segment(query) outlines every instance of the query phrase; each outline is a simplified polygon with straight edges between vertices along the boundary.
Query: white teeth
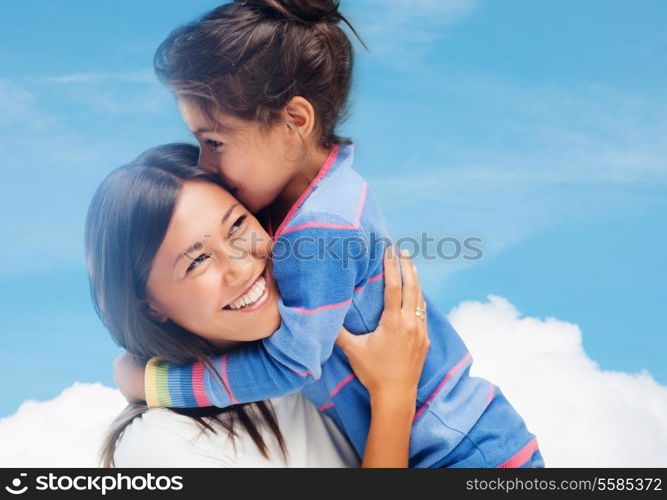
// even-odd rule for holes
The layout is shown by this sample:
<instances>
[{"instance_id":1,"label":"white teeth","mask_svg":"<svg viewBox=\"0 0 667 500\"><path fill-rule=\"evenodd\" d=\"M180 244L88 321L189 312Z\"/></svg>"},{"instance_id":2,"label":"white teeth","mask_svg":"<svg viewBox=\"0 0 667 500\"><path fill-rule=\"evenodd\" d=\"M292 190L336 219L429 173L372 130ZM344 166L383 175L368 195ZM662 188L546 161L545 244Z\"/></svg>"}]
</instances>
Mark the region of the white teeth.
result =
<instances>
[{"instance_id":1,"label":"white teeth","mask_svg":"<svg viewBox=\"0 0 667 500\"><path fill-rule=\"evenodd\" d=\"M266 281L264 277L260 276L248 292L244 295L240 297L228 305L227 308L232 309L239 309L245 307L254 303L262 296L265 290L266 286Z\"/></svg>"}]
</instances>

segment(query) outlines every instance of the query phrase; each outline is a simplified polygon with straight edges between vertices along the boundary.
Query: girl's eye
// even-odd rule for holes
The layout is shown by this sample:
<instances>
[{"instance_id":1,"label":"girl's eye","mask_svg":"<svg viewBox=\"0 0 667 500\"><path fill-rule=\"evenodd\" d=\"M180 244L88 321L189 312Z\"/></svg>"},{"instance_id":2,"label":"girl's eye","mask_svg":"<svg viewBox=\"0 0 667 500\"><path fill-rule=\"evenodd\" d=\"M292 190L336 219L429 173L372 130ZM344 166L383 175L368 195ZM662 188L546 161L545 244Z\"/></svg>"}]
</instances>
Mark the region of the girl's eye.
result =
<instances>
[{"instance_id":1,"label":"girl's eye","mask_svg":"<svg viewBox=\"0 0 667 500\"><path fill-rule=\"evenodd\" d=\"M189 266L186 271L186 274L189 273L198 267L209 258L213 255L209 253L210 254L201 254L196 258L193 260Z\"/></svg>"},{"instance_id":2,"label":"girl's eye","mask_svg":"<svg viewBox=\"0 0 667 500\"><path fill-rule=\"evenodd\" d=\"M205 144L209 146L210 148L215 150L223 144L222 142L211 139L206 139L205 142Z\"/></svg>"},{"instance_id":3,"label":"girl's eye","mask_svg":"<svg viewBox=\"0 0 667 500\"><path fill-rule=\"evenodd\" d=\"M230 229L230 235L232 235L241 229L243 226L247 217L247 215L241 215L232 225Z\"/></svg>"}]
</instances>

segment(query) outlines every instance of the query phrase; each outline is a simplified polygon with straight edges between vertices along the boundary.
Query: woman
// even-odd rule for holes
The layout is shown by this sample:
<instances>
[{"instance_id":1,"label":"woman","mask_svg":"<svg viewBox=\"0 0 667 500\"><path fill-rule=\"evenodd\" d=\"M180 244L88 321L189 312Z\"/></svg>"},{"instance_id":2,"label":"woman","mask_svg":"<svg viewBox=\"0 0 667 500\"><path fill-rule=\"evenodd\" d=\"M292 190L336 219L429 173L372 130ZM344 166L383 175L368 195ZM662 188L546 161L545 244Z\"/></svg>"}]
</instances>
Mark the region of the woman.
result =
<instances>
[{"instance_id":1,"label":"woman","mask_svg":"<svg viewBox=\"0 0 667 500\"><path fill-rule=\"evenodd\" d=\"M213 176L197 168L198 148L186 145L156 147L108 176L94 195L86 223L86 253L93 300L98 314L117 342L142 361L157 355L170 363L206 362L207 356L234 349L239 343L258 340L272 334L280 323L277 305L278 291L271 275L271 239L253 216ZM299 394L273 400L221 409L213 407L187 410L148 409L132 404L115 422L103 449L103 465L138 466L353 466L359 462L342 435ZM429 344L425 322L414 320L415 306L423 301L412 263L405 266L402 298L395 258L386 260L385 314L374 335L355 336L343 331L338 341L371 397L371 425L362 466L407 467L410 428L413 420L418 379ZM252 303L239 312L240 298L252 295ZM216 250L202 256L202 241L208 238L206 247ZM216 272L201 273L204 266L214 266Z\"/></svg>"}]
</instances>

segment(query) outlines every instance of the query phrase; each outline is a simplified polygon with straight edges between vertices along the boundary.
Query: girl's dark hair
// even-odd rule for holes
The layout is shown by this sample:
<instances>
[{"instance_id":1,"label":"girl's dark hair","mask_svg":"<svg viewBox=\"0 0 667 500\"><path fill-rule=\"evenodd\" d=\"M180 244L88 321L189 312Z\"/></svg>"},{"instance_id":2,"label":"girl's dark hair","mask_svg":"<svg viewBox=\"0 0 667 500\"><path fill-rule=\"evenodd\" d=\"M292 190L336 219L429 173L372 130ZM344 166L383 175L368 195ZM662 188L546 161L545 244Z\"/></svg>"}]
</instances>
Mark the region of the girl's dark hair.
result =
<instances>
[{"instance_id":1,"label":"girl's dark hair","mask_svg":"<svg viewBox=\"0 0 667 500\"><path fill-rule=\"evenodd\" d=\"M279 113L293 96L302 96L314 106L319 141L323 146L351 142L336 135L335 126L345 118L353 65L353 53L350 41L339 25L343 21L361 41L353 27L339 11L339 0L243 0L222 5L200 18L173 31L157 50L154 59L154 68L159 79L172 89L179 98L184 98L214 123L215 113L221 111L243 119L257 121L266 125L277 122Z\"/></svg>"},{"instance_id":2,"label":"girl's dark hair","mask_svg":"<svg viewBox=\"0 0 667 500\"><path fill-rule=\"evenodd\" d=\"M148 150L131 163L115 170L99 186L92 199L87 216L85 228L85 252L92 299L96 312L117 343L143 362L156 355L169 363L185 364L200 361L216 374L207 357L217 352L210 343L170 321L161 323L153 319L145 302L147 282L155 256L164 238L184 182L195 180L210 182L221 185L217 177L197 168L199 148L186 144L169 144ZM237 420L252 438L264 456L268 456L267 447L254 422L261 417L273 432L285 454L284 442L269 403L258 402L251 404L234 406L224 409L217 408L171 409L177 413L191 417L205 430L213 432L212 422L219 422L231 435L233 439L236 435L234 425ZM113 467L113 456L117 442L127 425L136 417L148 409L145 405L129 405L115 421L106 437L101 453L102 467Z\"/></svg>"}]
</instances>

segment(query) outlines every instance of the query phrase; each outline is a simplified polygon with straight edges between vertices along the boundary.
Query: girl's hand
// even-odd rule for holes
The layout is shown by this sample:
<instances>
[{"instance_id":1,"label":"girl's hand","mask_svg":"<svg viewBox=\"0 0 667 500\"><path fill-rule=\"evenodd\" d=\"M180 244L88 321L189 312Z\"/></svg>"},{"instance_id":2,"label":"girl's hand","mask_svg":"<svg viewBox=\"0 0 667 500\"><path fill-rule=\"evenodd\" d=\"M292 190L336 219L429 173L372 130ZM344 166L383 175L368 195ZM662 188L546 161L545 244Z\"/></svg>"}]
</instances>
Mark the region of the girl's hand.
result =
<instances>
[{"instance_id":1,"label":"girl's hand","mask_svg":"<svg viewBox=\"0 0 667 500\"><path fill-rule=\"evenodd\" d=\"M343 329L336 342L347 356L356 375L369 392L372 404L393 405L403 410L414 412L418 384L426 355L430 346L426 320L426 306L419 283L415 266L406 252L401 252L401 260L402 286L399 275L398 260L395 248L387 248L384 257L385 286L384 295L384 311L375 332L363 335L354 335ZM422 312L423 320L418 315L418 307Z\"/></svg>"}]
</instances>

